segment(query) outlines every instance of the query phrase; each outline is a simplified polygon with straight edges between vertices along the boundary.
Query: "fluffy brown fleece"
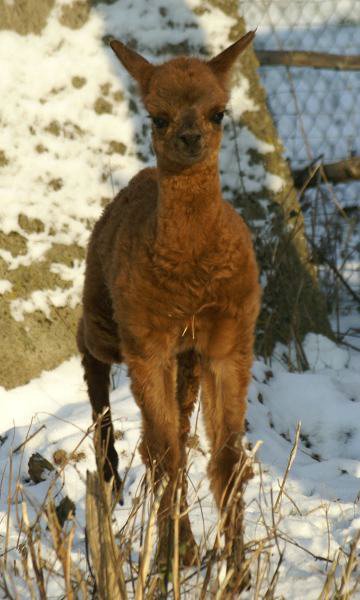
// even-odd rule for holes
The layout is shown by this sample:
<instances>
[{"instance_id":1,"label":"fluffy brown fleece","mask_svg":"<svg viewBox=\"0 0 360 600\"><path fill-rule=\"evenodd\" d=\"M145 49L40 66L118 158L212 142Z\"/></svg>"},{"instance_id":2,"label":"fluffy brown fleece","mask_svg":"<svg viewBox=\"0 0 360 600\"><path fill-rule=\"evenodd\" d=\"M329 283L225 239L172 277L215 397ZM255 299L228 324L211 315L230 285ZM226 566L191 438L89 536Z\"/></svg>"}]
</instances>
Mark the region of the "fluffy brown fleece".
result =
<instances>
[{"instance_id":1,"label":"fluffy brown fleece","mask_svg":"<svg viewBox=\"0 0 360 600\"><path fill-rule=\"evenodd\" d=\"M156 482L166 473L170 479L159 510L160 557L167 549L169 518L175 482L179 482L179 473L185 473L189 421L200 388L206 428L211 450L209 474L216 502L221 510L231 490L235 466L241 464L246 398L253 356L254 325L259 311L260 289L250 232L238 213L222 199L218 163L221 135L221 121L228 100L228 80L233 63L255 36L252 31L207 63L197 58L180 57L155 66L117 40L110 44L124 66L139 83L142 99L153 121L153 147L157 158L157 167L144 169L121 190L96 224L88 248L82 317L77 336L94 417L96 421L107 407L108 411L101 419L101 442L105 453L104 473L108 481L114 475L116 488L121 487L109 406L109 370L112 363L125 362L128 368L134 397L142 412L143 428L140 452L146 465L154 468ZM186 478L182 475L182 517L179 525L184 563L190 563L195 559L196 548L186 510Z\"/></svg>"}]
</instances>

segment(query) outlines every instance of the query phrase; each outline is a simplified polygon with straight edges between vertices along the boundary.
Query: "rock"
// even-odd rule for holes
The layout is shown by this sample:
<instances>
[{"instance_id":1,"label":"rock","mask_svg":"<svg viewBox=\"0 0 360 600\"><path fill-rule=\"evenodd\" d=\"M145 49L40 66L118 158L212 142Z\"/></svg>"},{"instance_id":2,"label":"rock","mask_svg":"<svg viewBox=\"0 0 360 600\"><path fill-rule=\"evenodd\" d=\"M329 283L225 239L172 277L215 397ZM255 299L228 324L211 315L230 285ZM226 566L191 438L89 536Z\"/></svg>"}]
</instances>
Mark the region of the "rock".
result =
<instances>
[{"instance_id":1,"label":"rock","mask_svg":"<svg viewBox=\"0 0 360 600\"><path fill-rule=\"evenodd\" d=\"M31 480L36 484L46 480L49 472L54 471L54 466L46 459L42 455L38 453L31 454L28 464L28 473Z\"/></svg>"},{"instance_id":2,"label":"rock","mask_svg":"<svg viewBox=\"0 0 360 600\"><path fill-rule=\"evenodd\" d=\"M65 496L56 508L56 514L60 525L62 528L66 520L75 515L76 511L76 507L74 502L67 496Z\"/></svg>"}]
</instances>

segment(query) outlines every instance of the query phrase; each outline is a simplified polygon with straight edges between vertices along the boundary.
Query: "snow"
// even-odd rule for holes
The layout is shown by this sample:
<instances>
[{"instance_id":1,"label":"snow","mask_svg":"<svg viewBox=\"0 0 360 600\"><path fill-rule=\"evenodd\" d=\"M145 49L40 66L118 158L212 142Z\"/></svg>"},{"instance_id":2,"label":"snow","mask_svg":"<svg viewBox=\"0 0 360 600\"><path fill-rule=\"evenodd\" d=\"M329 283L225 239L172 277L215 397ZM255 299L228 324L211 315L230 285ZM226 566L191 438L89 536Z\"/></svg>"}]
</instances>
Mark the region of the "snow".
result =
<instances>
[{"instance_id":1,"label":"snow","mask_svg":"<svg viewBox=\"0 0 360 600\"><path fill-rule=\"evenodd\" d=\"M102 19L95 13L81 30L74 32L61 26L52 17L41 36L20 36L12 32L0 32L1 96L7 100L3 108L0 147L5 149L8 163L2 170L2 201L0 209L1 229L6 233L17 232L26 237L28 242L28 253L21 261L2 255L11 268L40 259L48 249L49 243L77 243L84 246L89 235L86 220L98 217L101 211L101 197L113 196L110 181L102 181L101 175L110 163L106 153L108 145L114 139L128 146L131 155L133 134L130 122L127 118L124 103L112 102L112 114L97 114L92 108L101 94L100 85L110 83L112 95L119 91L119 82L110 64L108 52L101 51ZM45 231L41 234L27 234L18 223L19 213L43 221ZM116 154L111 157L112 169L126 170L126 178L132 175L132 159ZM75 88L71 79L80 75L87 80L81 89ZM54 179L60 182L60 189L52 189L49 185ZM41 152L35 153L36 146L46 148ZM81 55L81 61L73 60Z\"/></svg>"},{"instance_id":2,"label":"snow","mask_svg":"<svg viewBox=\"0 0 360 600\"><path fill-rule=\"evenodd\" d=\"M78 304L82 292L85 267L85 261L81 260L75 259L72 268L60 263L52 263L50 271L57 274L66 282L70 282L70 287L64 289L58 286L54 289L36 290L26 299L18 298L11 301L10 306L11 316L17 321L23 321L25 313L31 313L36 311L40 311L44 313L46 317L50 318L50 306L61 307L69 306L74 309Z\"/></svg>"},{"instance_id":3,"label":"snow","mask_svg":"<svg viewBox=\"0 0 360 600\"><path fill-rule=\"evenodd\" d=\"M10 281L1 279L0 282L0 295L5 293L11 291L12 285Z\"/></svg>"},{"instance_id":4,"label":"snow","mask_svg":"<svg viewBox=\"0 0 360 600\"><path fill-rule=\"evenodd\" d=\"M360 355L343 349L321 335L308 334L303 346L311 369L303 373L289 372L283 348L278 347L270 366L259 359L255 361L249 394L247 439L253 446L261 440L254 477L246 491L246 539L252 540L260 539L264 532L264 522L271 523L271 497L276 498L289 458L297 427L301 421L299 448L288 477L279 515L280 545L285 554L277 590L278 594L309 600L318 597L326 577L326 562L317 562L308 552L331 559L340 547L346 548L357 530L360 520L358 509L360 468ZM95 463L91 437L88 432L91 422L91 413L78 357L73 357L52 371L46 372L26 385L12 390L0 390L2 417L0 436L0 472L2 480L2 491L0 495L0 537L5 536L8 489L15 496L15 481L21 481L23 493L30 503L29 516L33 519L54 479L50 476L46 481L36 485L29 481L26 465L32 453L38 452L51 461L55 450L63 449L70 455L75 449L85 452L83 459L76 463L69 461L56 484L57 499L67 495L76 503L76 520L78 525L74 548L78 556L84 556L85 480L87 469L94 470ZM203 427L196 410L192 421L193 432L199 435L200 445L189 452L191 488L189 499L202 498L201 507L196 499L190 514L195 535L198 541L215 530L217 515L206 477L208 453ZM114 425L122 434L116 445L120 458L120 473L124 474L137 447L140 434L140 412L131 395L126 370L118 367L113 380L117 384L111 395ZM139 455L136 451L125 484L125 506L115 509L116 527L120 528L125 523L140 486L144 471ZM16 545L18 532L15 502L12 506L9 548ZM12 451L34 432L38 432L17 454ZM9 459L11 455L13 479L9 479ZM277 561L277 553L273 548L273 561Z\"/></svg>"}]
</instances>

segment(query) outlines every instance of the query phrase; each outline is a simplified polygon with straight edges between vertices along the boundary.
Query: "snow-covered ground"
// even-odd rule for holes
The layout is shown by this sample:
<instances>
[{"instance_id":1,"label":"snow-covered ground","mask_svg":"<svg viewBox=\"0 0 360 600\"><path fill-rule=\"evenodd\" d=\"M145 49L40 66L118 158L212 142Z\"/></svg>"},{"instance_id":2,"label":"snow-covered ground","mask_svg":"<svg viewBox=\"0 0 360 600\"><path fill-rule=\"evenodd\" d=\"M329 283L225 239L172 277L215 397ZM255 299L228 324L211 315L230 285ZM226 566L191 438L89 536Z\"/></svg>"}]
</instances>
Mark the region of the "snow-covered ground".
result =
<instances>
[{"instance_id":1,"label":"snow-covered ground","mask_svg":"<svg viewBox=\"0 0 360 600\"><path fill-rule=\"evenodd\" d=\"M276 513L279 549L274 545L271 552L274 568L279 558L279 551L284 553L277 590L283 597L310 600L318 597L325 580L329 564L340 547L346 549L360 527L359 501L360 495L360 354L339 348L324 337L308 334L303 347L311 369L305 373L289 372L288 363L292 358L287 349L278 347L271 365L256 359L253 369L253 378L249 393L248 428L247 440L254 446L261 439L255 474L246 491L246 540L257 541L264 535L264 520L271 529L271 506L276 500L294 442L297 425L301 422L300 439L295 460L290 470L280 508ZM85 486L86 469L93 470L95 465L91 437L86 435L91 419L79 358L75 357L50 372L46 372L25 386L0 393L1 418L0 445L0 547L4 547L8 513L11 525L7 548L17 547L18 539L17 499L16 482L20 483L29 508L30 519L38 514L52 478L36 485L28 477L28 460L35 451L54 463L53 454L59 450L83 452L82 460L69 462L56 484L56 504L67 494L75 503L78 526L73 553L77 558L84 554ZM199 541L216 528L217 513L206 480L207 446L200 418L195 410L192 432L199 435L200 442L189 454L191 484L190 497L201 498L201 504L196 500L190 514L195 534ZM121 474L127 469L139 439L140 429L140 412L131 396L125 370L115 374L116 386L111 397L115 430L123 432L116 444L120 458ZM125 506L115 509L116 528L125 524L145 471L136 452L125 483ZM26 440L30 439L16 454L11 452ZM18 556L18 550L12 550L10 555L13 560ZM10 478L10 455L12 474Z\"/></svg>"}]
</instances>

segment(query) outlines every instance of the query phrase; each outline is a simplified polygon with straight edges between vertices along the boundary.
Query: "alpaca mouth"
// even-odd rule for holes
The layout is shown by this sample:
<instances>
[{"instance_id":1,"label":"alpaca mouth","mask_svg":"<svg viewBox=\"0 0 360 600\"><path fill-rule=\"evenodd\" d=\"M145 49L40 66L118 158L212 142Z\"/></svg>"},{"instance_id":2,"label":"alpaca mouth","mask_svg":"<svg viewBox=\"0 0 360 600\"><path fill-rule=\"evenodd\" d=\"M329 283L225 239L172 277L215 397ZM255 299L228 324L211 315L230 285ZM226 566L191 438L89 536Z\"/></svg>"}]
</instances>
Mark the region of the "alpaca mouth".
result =
<instances>
[{"instance_id":1,"label":"alpaca mouth","mask_svg":"<svg viewBox=\"0 0 360 600\"><path fill-rule=\"evenodd\" d=\"M178 151L178 156L182 158L180 159L187 162L194 162L203 158L204 154L205 154L203 145L199 147L192 147L187 149L183 149L180 154Z\"/></svg>"}]
</instances>

